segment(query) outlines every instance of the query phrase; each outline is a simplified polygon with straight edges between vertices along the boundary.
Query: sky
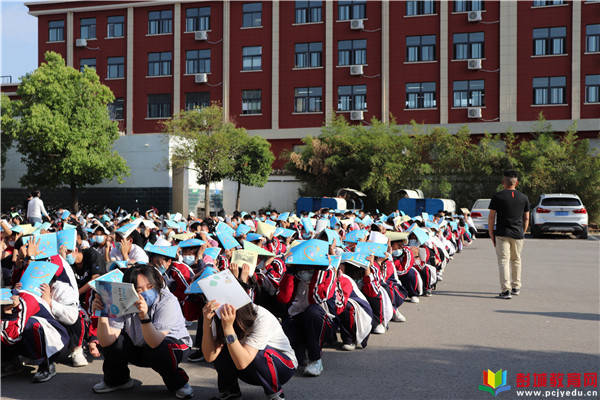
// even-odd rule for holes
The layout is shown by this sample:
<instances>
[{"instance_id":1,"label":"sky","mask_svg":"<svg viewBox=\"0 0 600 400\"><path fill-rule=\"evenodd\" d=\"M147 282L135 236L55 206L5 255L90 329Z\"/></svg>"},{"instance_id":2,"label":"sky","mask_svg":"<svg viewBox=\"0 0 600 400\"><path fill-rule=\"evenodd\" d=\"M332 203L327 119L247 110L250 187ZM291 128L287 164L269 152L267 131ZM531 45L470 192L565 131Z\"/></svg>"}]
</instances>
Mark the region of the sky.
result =
<instances>
[{"instance_id":1,"label":"sky","mask_svg":"<svg viewBox=\"0 0 600 400\"><path fill-rule=\"evenodd\" d=\"M28 10L23 1L0 0L0 76L11 75L13 82L18 81L19 77L36 69L38 64L37 55L37 18L27 14Z\"/></svg>"}]
</instances>

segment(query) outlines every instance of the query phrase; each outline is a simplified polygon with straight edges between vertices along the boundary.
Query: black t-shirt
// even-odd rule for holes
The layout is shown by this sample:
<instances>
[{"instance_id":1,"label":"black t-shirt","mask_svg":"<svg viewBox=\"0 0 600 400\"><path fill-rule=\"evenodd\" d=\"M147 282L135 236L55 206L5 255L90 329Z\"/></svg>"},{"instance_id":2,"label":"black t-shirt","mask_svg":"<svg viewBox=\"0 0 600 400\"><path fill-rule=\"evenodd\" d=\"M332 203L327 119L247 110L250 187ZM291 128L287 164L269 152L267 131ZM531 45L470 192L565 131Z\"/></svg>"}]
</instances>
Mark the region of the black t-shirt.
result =
<instances>
[{"instance_id":1,"label":"black t-shirt","mask_svg":"<svg viewBox=\"0 0 600 400\"><path fill-rule=\"evenodd\" d=\"M88 248L80 251L83 255L82 265L79 268L76 264L72 267L77 281L78 287L81 287L91 280L93 275L103 275L106 271L106 264L103 255L93 248Z\"/></svg>"},{"instance_id":2,"label":"black t-shirt","mask_svg":"<svg viewBox=\"0 0 600 400\"><path fill-rule=\"evenodd\" d=\"M523 213L529 212L530 204L527 196L516 190L502 190L494 195L491 200L489 207L490 210L495 210L497 214L496 219L495 235L500 236L521 239L524 237L523 226Z\"/></svg>"}]
</instances>

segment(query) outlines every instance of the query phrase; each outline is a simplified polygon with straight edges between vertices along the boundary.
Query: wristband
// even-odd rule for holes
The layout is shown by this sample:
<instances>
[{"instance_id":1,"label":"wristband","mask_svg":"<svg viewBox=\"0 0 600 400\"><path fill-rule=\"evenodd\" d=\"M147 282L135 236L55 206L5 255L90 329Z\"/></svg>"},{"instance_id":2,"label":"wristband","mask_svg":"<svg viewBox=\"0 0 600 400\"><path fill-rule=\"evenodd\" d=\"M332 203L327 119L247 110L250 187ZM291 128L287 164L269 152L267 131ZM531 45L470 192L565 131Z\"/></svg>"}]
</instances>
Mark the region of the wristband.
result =
<instances>
[{"instance_id":1,"label":"wristband","mask_svg":"<svg viewBox=\"0 0 600 400\"><path fill-rule=\"evenodd\" d=\"M150 323L152 322L150 318L145 318L147 319L142 319L140 320L141 324L145 324Z\"/></svg>"}]
</instances>

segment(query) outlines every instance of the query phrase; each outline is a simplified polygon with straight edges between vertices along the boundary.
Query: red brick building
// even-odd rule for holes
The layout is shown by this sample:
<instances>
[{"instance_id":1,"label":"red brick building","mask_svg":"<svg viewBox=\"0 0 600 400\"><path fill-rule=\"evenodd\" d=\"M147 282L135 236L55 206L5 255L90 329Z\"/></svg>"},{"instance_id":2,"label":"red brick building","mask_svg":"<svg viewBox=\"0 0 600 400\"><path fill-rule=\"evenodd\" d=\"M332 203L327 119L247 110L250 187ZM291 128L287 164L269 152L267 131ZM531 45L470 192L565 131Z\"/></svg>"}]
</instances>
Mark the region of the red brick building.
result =
<instances>
[{"instance_id":1,"label":"red brick building","mask_svg":"<svg viewBox=\"0 0 600 400\"><path fill-rule=\"evenodd\" d=\"M558 131L573 120L580 120L580 129L598 135L600 104L598 98L600 1L535 1L510 2L488 1L376 1L322 2L290 1L268 2L192 2L170 1L144 2L26 2L31 14L38 17L39 60L47 50L59 51L75 69L92 62L103 81L119 100L117 116L125 134L157 132L160 119L197 102L218 101L238 124L269 139L275 152L297 145L306 134L315 134L333 110L364 124L373 116L386 120L391 113L399 123L443 124L452 130L467 123L473 133L505 131L509 126L518 132L526 132L542 110ZM206 73L206 83L196 83L196 73ZM115 65L110 72L108 63Z\"/></svg>"}]
</instances>

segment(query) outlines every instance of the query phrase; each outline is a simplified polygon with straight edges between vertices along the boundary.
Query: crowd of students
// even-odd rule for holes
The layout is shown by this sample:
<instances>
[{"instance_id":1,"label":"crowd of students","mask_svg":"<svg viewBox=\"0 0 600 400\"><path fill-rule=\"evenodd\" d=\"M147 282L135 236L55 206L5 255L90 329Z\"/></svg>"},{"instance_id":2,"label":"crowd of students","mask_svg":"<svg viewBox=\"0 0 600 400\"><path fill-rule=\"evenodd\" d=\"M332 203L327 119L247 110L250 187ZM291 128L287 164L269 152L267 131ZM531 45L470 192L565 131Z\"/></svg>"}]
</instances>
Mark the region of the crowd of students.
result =
<instances>
[{"instance_id":1,"label":"crowd of students","mask_svg":"<svg viewBox=\"0 0 600 400\"><path fill-rule=\"evenodd\" d=\"M77 367L87 365L90 359L103 357L103 379L91 389L98 394L133 387L128 364L151 368L161 376L167 388L179 398L188 398L194 395L182 362L213 362L218 374L218 399L241 398L238 380L262 387L268 399L284 399L282 387L294 374L317 377L324 371L323 345L336 345L345 352L367 347L370 334L386 334L390 323L407 321L400 310L405 302L415 303L432 295L454 255L476 239L467 218L442 212L432 215L408 216L398 210L388 215L358 211L322 209L311 213L237 212L230 216L200 219L173 214L159 215L156 209L141 213L106 210L100 214L70 213L64 209L46 217L49 221L26 225L18 211L5 216L1 224L2 287L13 289L10 304L2 305L2 377L21 372L27 363L38 365L33 382L46 382L56 375L56 361ZM74 248L61 247L45 259L59 267L50 284L41 286L41 295L23 290L19 279L30 263L40 258L38 235L74 228L77 234ZM97 316L104 306L101 298L92 288L89 282L116 268L124 273L122 281L132 283L138 294L135 312L118 318ZM229 304L220 304L188 289L195 281L229 269L253 301L237 310ZM258 254L256 269L231 263L231 254L242 245ZM188 330L195 320L198 326L194 338Z\"/></svg>"}]
</instances>

